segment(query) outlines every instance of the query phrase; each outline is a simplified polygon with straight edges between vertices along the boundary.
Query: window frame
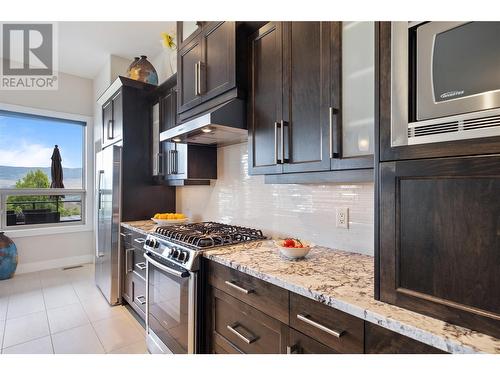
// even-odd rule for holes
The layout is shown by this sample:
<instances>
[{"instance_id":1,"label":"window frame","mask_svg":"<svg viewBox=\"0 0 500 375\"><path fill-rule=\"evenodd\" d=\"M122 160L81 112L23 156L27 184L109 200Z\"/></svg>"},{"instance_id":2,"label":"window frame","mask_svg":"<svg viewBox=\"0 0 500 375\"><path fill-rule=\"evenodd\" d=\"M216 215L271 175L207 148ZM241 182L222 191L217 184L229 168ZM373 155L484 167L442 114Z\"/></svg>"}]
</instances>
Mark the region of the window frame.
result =
<instances>
[{"instance_id":1,"label":"window frame","mask_svg":"<svg viewBox=\"0 0 500 375\"><path fill-rule=\"evenodd\" d=\"M83 122L82 166L82 189L22 189L0 188L0 230L4 232L12 238L24 237L41 235L87 231L91 231L93 227L93 219L92 221L93 209L92 203L94 194L93 187L93 172L94 168L93 151L94 146L93 137L93 119L89 116L54 111L23 106L0 103L0 110L5 111L14 112L27 115L52 118L74 122ZM76 222L36 224L23 225L15 228L11 226L6 225L7 212L6 207L6 196L13 195L73 195L81 195L81 221Z\"/></svg>"}]
</instances>

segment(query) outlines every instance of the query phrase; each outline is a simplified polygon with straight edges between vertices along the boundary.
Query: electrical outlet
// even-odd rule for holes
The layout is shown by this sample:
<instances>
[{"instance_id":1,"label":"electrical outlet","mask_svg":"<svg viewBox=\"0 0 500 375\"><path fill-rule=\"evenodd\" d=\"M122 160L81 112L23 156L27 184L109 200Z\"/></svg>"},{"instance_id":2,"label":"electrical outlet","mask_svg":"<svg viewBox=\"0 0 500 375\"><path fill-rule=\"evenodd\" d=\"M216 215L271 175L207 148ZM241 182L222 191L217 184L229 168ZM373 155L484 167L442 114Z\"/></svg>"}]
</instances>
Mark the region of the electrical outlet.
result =
<instances>
[{"instance_id":1,"label":"electrical outlet","mask_svg":"<svg viewBox=\"0 0 500 375\"><path fill-rule=\"evenodd\" d=\"M336 227L341 228L348 229L349 225L348 226L349 221L348 212L349 214L349 209L345 207L340 207L336 208Z\"/></svg>"}]
</instances>

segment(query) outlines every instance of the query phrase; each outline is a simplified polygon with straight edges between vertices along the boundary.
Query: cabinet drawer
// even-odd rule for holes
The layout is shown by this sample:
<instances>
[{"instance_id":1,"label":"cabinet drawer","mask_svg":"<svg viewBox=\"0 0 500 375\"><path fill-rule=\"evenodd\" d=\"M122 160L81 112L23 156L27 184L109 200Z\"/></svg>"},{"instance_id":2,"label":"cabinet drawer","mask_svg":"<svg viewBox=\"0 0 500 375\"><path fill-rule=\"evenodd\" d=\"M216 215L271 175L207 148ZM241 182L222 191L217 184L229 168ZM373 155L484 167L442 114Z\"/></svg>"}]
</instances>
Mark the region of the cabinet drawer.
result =
<instances>
[{"instance_id":1,"label":"cabinet drawer","mask_svg":"<svg viewBox=\"0 0 500 375\"><path fill-rule=\"evenodd\" d=\"M287 354L336 354L337 352L333 349L303 334L291 328L289 330L289 339L287 349Z\"/></svg>"},{"instance_id":2,"label":"cabinet drawer","mask_svg":"<svg viewBox=\"0 0 500 375\"><path fill-rule=\"evenodd\" d=\"M135 274L133 276L133 304L137 307L144 313L145 313L146 303L146 285L144 280L139 277Z\"/></svg>"},{"instance_id":3,"label":"cabinet drawer","mask_svg":"<svg viewBox=\"0 0 500 375\"><path fill-rule=\"evenodd\" d=\"M209 284L244 302L261 311L287 324L288 324L289 293L288 291L228 267L210 261L208 264L208 275Z\"/></svg>"},{"instance_id":4,"label":"cabinet drawer","mask_svg":"<svg viewBox=\"0 0 500 375\"><path fill-rule=\"evenodd\" d=\"M144 251L145 250L141 249L134 248L133 253L133 262L132 266L134 274L135 274L140 277L144 280L146 279L146 261L144 257Z\"/></svg>"},{"instance_id":5,"label":"cabinet drawer","mask_svg":"<svg viewBox=\"0 0 500 375\"><path fill-rule=\"evenodd\" d=\"M213 343L224 348L235 348L232 350L224 349L227 351L255 354L276 354L285 352L288 327L277 320L263 313L227 294L215 288L211 288L212 312L213 315L212 326Z\"/></svg>"},{"instance_id":6,"label":"cabinet drawer","mask_svg":"<svg viewBox=\"0 0 500 375\"><path fill-rule=\"evenodd\" d=\"M322 343L340 353L363 353L364 333L364 325L362 320L305 297L290 292L290 326Z\"/></svg>"}]
</instances>

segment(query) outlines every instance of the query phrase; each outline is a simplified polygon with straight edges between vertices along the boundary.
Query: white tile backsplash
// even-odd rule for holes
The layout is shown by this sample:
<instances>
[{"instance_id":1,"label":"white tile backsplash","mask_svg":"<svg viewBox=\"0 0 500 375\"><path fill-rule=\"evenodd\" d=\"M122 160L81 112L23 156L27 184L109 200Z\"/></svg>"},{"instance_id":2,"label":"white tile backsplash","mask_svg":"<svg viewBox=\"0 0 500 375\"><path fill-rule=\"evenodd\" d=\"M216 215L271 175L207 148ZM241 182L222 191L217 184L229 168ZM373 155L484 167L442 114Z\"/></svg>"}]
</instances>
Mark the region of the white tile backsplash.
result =
<instances>
[{"instance_id":1,"label":"white tile backsplash","mask_svg":"<svg viewBox=\"0 0 500 375\"><path fill-rule=\"evenodd\" d=\"M223 147L218 149L218 179L213 181L210 186L189 186L177 188L177 211L185 213L195 221L210 220L262 229L265 235L275 238L280 237L299 237L319 245L372 255L374 244L374 183L351 184L264 184L264 176L248 176L248 162L247 143ZM335 223L335 207L349 207L349 229L336 228Z\"/></svg>"}]
</instances>

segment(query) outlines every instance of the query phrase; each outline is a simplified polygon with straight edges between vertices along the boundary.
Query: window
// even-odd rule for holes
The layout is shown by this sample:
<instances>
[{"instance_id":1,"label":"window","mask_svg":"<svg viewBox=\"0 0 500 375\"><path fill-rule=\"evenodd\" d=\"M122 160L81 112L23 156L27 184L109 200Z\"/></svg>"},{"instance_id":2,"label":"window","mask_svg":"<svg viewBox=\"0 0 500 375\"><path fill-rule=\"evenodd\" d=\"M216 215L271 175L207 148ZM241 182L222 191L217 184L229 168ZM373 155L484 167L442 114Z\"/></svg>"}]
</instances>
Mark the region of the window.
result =
<instances>
[{"instance_id":1,"label":"window","mask_svg":"<svg viewBox=\"0 0 500 375\"><path fill-rule=\"evenodd\" d=\"M0 228L11 230L44 226L70 225L84 222L85 198L85 136L86 122L30 114L0 110L0 207L1 211ZM64 188L54 184L51 171L52 157L56 144L61 157L62 181Z\"/></svg>"}]
</instances>

